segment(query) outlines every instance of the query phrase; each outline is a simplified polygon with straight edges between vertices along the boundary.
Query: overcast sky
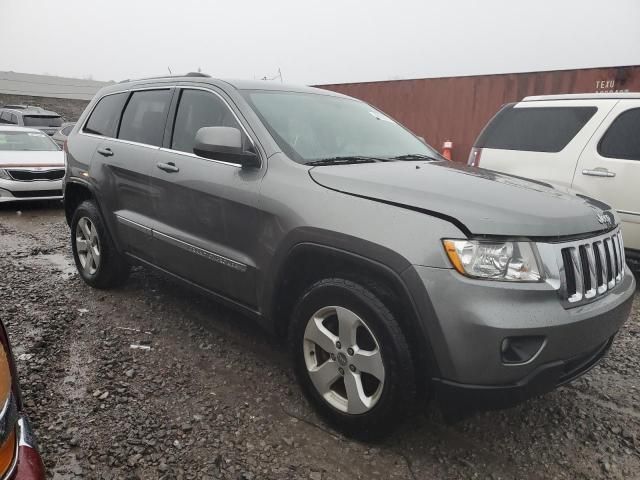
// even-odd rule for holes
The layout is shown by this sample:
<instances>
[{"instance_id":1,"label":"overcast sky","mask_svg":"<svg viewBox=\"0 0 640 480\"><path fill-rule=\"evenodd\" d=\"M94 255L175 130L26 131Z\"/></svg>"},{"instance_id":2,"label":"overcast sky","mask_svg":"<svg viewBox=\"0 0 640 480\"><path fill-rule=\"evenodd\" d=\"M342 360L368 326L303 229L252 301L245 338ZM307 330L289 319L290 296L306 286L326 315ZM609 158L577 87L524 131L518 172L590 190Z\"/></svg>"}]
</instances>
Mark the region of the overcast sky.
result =
<instances>
[{"instance_id":1,"label":"overcast sky","mask_svg":"<svg viewBox=\"0 0 640 480\"><path fill-rule=\"evenodd\" d=\"M275 76L279 67L286 83L314 84L472 74L497 73L640 64L640 0L432 0L320 0L264 0L260 1L232 0L108 0L0 0L0 70L111 80L167 74L170 67L174 74L198 70L223 78L256 78Z\"/></svg>"}]
</instances>

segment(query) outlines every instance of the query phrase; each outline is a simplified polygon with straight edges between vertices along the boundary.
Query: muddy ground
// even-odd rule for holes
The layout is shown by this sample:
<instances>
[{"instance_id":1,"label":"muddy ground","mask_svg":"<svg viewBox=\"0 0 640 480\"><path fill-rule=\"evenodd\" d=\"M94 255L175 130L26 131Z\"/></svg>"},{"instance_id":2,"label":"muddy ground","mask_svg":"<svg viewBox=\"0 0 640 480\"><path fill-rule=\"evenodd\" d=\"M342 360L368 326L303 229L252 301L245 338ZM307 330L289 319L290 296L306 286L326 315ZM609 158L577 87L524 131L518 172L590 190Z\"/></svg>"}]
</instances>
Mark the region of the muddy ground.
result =
<instances>
[{"instance_id":1,"label":"muddy ground","mask_svg":"<svg viewBox=\"0 0 640 480\"><path fill-rule=\"evenodd\" d=\"M82 283L72 266L67 227L58 204L0 207L0 317L8 327L19 369L24 397L50 478L125 479L401 479L541 479L640 478L640 301L637 295L632 315L603 363L575 383L510 410L480 414L454 425L445 424L436 408L429 410L380 444L365 444L346 439L322 423L302 397L290 371L285 350L248 319L145 269L136 269L124 288L108 292L93 290Z\"/></svg>"}]
</instances>

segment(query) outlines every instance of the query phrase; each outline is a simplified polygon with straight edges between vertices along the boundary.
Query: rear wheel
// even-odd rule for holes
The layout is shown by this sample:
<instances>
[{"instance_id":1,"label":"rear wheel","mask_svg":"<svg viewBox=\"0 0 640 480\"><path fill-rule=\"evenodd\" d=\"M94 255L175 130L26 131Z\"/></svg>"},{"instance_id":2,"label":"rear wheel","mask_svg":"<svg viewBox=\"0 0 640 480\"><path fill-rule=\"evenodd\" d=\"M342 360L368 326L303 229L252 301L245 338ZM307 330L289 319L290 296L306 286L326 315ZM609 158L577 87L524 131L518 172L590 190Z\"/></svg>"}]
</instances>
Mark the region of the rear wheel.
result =
<instances>
[{"instance_id":1,"label":"rear wheel","mask_svg":"<svg viewBox=\"0 0 640 480\"><path fill-rule=\"evenodd\" d=\"M76 266L81 277L86 283L95 288L110 288L122 284L129 275L129 266L126 261L116 249L105 227L101 214L93 201L88 200L81 203L75 211L71 224L71 237L73 254Z\"/></svg>"},{"instance_id":2,"label":"rear wheel","mask_svg":"<svg viewBox=\"0 0 640 480\"><path fill-rule=\"evenodd\" d=\"M334 278L320 281L311 286L302 296L294 310L290 338L296 375L306 395L324 417L338 429L351 436L366 439L376 438L388 433L401 421L415 401L415 380L412 360L406 340L393 314L372 291L357 283L344 279Z\"/></svg>"}]
</instances>

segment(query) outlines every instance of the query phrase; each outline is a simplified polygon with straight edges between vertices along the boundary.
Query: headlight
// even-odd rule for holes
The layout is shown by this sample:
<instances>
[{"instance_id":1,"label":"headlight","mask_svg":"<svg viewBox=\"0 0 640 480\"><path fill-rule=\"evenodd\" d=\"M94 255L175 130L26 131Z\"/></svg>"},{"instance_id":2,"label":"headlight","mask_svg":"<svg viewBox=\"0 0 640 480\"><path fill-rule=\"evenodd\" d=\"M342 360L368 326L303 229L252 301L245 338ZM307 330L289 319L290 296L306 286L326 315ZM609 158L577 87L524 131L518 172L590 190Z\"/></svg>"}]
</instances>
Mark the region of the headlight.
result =
<instances>
[{"instance_id":1,"label":"headlight","mask_svg":"<svg viewBox=\"0 0 640 480\"><path fill-rule=\"evenodd\" d=\"M5 179L10 180L11 178L6 170L2 169L0 169L0 179Z\"/></svg>"},{"instance_id":2,"label":"headlight","mask_svg":"<svg viewBox=\"0 0 640 480\"><path fill-rule=\"evenodd\" d=\"M475 278L507 281L536 282L543 279L537 258L535 245L529 242L501 242L466 240L448 240L443 240L446 252L450 260L457 271L464 275Z\"/></svg>"}]
</instances>

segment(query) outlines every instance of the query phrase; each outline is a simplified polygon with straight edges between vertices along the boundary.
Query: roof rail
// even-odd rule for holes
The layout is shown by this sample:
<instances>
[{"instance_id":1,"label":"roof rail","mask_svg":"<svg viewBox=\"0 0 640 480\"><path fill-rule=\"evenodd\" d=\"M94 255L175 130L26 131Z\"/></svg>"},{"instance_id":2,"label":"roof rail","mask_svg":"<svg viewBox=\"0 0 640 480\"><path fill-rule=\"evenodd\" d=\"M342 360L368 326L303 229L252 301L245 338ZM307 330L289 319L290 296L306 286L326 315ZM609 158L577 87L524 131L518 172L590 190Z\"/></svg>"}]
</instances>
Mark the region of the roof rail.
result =
<instances>
[{"instance_id":1,"label":"roof rail","mask_svg":"<svg viewBox=\"0 0 640 480\"><path fill-rule=\"evenodd\" d=\"M133 81L154 80L170 78L193 77L203 77L210 78L212 77L208 74L200 72L188 72L187 74L181 75L169 75L149 77L142 78L136 79L125 79L116 83L125 83Z\"/></svg>"},{"instance_id":2,"label":"roof rail","mask_svg":"<svg viewBox=\"0 0 640 480\"><path fill-rule=\"evenodd\" d=\"M189 77L202 77L211 78L211 75L205 73L199 72L189 72L184 76Z\"/></svg>"},{"instance_id":3,"label":"roof rail","mask_svg":"<svg viewBox=\"0 0 640 480\"><path fill-rule=\"evenodd\" d=\"M640 92L594 92L590 93L557 94L549 95L537 95L524 97L522 101L532 102L530 101L556 100L587 100L610 99L636 99L640 98Z\"/></svg>"}]
</instances>

